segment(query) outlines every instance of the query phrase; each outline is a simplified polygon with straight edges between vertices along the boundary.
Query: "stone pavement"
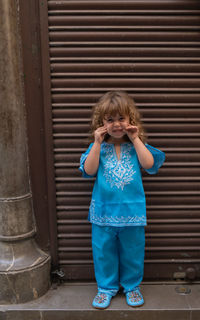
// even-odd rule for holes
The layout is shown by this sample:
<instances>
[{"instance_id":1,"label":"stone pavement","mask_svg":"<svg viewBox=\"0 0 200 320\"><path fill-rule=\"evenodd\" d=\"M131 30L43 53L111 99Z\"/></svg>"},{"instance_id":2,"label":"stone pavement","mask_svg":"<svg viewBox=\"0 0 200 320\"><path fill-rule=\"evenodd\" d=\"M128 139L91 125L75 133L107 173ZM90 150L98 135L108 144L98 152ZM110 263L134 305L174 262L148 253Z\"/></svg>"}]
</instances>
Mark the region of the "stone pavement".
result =
<instances>
[{"instance_id":1,"label":"stone pavement","mask_svg":"<svg viewBox=\"0 0 200 320\"><path fill-rule=\"evenodd\" d=\"M44 296L34 301L28 303L16 305L0 305L0 320L63 320L67 319L72 320L111 320L128 319L147 320L200 320L200 284L143 284L140 291L144 294L145 303L141 308L131 308L126 303L124 294L121 291L117 296L113 298L109 308L105 310L97 310L92 308L91 303L96 293L96 284L92 283L63 283L55 289L51 288ZM178 288L180 293L176 292Z\"/></svg>"}]
</instances>

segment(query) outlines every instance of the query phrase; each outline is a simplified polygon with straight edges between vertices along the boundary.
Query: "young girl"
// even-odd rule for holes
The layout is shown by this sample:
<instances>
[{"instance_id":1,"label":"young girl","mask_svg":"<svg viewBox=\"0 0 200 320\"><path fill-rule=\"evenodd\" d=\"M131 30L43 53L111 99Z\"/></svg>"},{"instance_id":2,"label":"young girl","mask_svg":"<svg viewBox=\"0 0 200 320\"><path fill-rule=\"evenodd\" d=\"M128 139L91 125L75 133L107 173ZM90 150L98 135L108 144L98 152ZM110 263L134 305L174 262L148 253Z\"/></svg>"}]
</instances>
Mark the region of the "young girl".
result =
<instances>
[{"instance_id":1,"label":"young girl","mask_svg":"<svg viewBox=\"0 0 200 320\"><path fill-rule=\"evenodd\" d=\"M145 235L144 228L146 224L146 214L145 197L142 183L141 172L141 168L151 174L156 173L159 167L163 164L165 157L163 152L145 143L145 138L139 115L134 102L130 96L124 92L113 91L103 95L95 106L93 112L91 133L93 142L81 157L80 166L83 176L88 178L96 176L89 212L89 220L92 224L92 244L95 275L98 287L98 292L93 301L93 307L97 308L104 309L110 305L111 298L117 294L120 285L124 288L127 304L133 307L137 306L141 306L144 302L139 286L143 278L144 260Z\"/></svg>"}]
</instances>

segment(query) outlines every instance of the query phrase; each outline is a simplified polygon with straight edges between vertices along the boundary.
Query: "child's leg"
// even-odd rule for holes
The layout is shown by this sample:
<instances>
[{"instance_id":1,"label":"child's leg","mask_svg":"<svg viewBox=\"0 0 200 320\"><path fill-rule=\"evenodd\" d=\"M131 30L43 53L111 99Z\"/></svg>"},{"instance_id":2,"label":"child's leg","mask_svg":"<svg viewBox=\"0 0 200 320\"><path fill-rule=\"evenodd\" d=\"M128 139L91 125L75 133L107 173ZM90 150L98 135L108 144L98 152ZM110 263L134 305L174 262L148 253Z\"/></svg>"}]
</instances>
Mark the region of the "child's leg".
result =
<instances>
[{"instance_id":1,"label":"child's leg","mask_svg":"<svg viewBox=\"0 0 200 320\"><path fill-rule=\"evenodd\" d=\"M145 238L145 232L143 226L135 226L131 227L127 227L123 228L119 235L119 241L120 263L120 283L123 287L125 292L132 291L135 287L139 286L143 278L144 264L144 260Z\"/></svg>"},{"instance_id":2,"label":"child's leg","mask_svg":"<svg viewBox=\"0 0 200 320\"><path fill-rule=\"evenodd\" d=\"M119 262L116 232L115 233L115 228L111 227L105 227L99 226L95 224L92 224L92 241L93 255L95 274L96 279L99 291L101 292L108 293L113 296L116 295L119 288Z\"/></svg>"}]
</instances>

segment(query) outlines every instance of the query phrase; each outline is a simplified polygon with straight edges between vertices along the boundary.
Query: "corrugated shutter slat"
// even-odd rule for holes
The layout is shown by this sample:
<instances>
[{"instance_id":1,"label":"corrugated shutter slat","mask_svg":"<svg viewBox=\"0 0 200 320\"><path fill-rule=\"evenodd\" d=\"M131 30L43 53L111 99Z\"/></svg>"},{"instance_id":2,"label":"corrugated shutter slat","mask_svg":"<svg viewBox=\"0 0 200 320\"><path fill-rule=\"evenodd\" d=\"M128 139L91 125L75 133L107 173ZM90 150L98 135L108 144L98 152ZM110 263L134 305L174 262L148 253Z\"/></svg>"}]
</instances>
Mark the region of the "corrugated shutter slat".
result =
<instances>
[{"instance_id":1,"label":"corrugated shutter slat","mask_svg":"<svg viewBox=\"0 0 200 320\"><path fill-rule=\"evenodd\" d=\"M56 1L48 0L49 26L49 39L51 71L53 131L58 231L58 251L60 266L65 272L68 279L92 279L91 227L87 221L87 216L92 189L93 179L85 181L81 176L78 169L80 155L87 147L85 143L88 132L92 106L104 92L114 89L126 90L135 100L142 115L142 119L148 134L148 142L166 152L166 162L157 176L144 175L144 185L147 197L148 225L146 229L146 246L145 279L173 279L173 275L180 267L184 270L200 262L199 250L200 246L199 224L200 220L200 146L199 141L200 133L200 4L198 0L128 1L103 1L99 0L87 1Z\"/></svg>"}]
</instances>

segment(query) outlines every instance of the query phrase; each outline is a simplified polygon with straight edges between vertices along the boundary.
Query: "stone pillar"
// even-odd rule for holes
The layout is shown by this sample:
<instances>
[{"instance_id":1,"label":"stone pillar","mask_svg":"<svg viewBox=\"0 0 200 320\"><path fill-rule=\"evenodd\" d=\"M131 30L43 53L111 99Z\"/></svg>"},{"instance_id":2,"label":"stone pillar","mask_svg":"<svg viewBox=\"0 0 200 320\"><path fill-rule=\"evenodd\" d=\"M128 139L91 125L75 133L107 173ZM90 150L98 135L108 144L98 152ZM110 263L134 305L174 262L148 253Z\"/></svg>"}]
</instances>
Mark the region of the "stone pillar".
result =
<instances>
[{"instance_id":1,"label":"stone pillar","mask_svg":"<svg viewBox=\"0 0 200 320\"><path fill-rule=\"evenodd\" d=\"M23 303L37 298L44 294L49 288L50 280L50 256L39 249L35 242L34 237L36 231L35 226L29 177L29 168L27 148L26 118L24 100L24 96L20 28L18 14L19 7L18 0L0 0L0 10L1 14L0 23L0 129L0 304Z\"/></svg>"}]
</instances>

